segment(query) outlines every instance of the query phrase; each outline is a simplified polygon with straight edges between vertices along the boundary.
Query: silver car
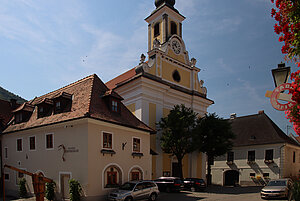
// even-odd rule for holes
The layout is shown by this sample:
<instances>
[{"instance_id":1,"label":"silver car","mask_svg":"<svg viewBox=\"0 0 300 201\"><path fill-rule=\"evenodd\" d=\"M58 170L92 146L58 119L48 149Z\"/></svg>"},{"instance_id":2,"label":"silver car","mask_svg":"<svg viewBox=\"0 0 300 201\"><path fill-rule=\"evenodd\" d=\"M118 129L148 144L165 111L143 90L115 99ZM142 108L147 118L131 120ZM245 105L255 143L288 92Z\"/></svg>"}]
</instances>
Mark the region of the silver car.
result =
<instances>
[{"instance_id":1,"label":"silver car","mask_svg":"<svg viewBox=\"0 0 300 201\"><path fill-rule=\"evenodd\" d=\"M118 190L114 190L108 194L108 200L111 201L126 201L141 200L148 199L151 201L155 201L159 195L159 191L157 185L152 181L131 181L123 184Z\"/></svg>"},{"instance_id":2,"label":"silver car","mask_svg":"<svg viewBox=\"0 0 300 201\"><path fill-rule=\"evenodd\" d=\"M261 191L261 198L265 199L270 198L288 198L291 194L292 184L292 180L290 179L278 179L276 180L271 180Z\"/></svg>"}]
</instances>

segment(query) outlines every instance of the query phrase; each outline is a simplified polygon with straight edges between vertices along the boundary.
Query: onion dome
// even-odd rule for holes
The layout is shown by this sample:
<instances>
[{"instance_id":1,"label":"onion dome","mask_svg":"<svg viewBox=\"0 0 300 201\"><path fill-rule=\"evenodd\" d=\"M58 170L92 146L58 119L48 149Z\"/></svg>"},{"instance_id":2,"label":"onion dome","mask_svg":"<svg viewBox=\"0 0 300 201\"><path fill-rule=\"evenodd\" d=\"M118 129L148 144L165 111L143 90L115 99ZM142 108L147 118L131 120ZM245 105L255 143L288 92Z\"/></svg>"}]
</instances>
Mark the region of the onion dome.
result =
<instances>
[{"instance_id":1,"label":"onion dome","mask_svg":"<svg viewBox=\"0 0 300 201\"><path fill-rule=\"evenodd\" d=\"M155 0L155 5L157 8L163 4L165 3L165 4L170 6L173 7L174 7L175 3L175 0Z\"/></svg>"}]
</instances>

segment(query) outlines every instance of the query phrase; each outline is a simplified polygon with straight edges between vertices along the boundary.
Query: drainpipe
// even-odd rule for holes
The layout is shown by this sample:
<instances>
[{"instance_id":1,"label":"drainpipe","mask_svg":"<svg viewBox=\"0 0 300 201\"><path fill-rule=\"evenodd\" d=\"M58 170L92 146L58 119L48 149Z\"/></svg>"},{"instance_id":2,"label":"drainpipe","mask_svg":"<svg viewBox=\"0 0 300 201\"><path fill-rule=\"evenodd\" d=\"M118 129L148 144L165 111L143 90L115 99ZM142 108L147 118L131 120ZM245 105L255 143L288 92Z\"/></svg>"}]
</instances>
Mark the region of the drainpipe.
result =
<instances>
[{"instance_id":1,"label":"drainpipe","mask_svg":"<svg viewBox=\"0 0 300 201\"><path fill-rule=\"evenodd\" d=\"M281 156L282 152L282 150L281 152L282 148L284 148L285 144L283 145L279 148L280 153L279 168L279 178L283 177L282 176L282 172L280 171L284 168L283 167L282 168L283 164L282 160L284 160L284 157Z\"/></svg>"}]
</instances>

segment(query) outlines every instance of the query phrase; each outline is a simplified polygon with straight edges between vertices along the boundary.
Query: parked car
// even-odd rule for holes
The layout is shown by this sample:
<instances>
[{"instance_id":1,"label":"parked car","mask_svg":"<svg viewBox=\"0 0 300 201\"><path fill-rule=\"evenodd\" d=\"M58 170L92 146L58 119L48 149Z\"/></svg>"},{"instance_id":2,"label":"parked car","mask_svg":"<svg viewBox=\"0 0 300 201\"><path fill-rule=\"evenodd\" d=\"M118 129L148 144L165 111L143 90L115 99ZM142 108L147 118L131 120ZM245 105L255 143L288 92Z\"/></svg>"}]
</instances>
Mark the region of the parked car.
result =
<instances>
[{"instance_id":1,"label":"parked car","mask_svg":"<svg viewBox=\"0 0 300 201\"><path fill-rule=\"evenodd\" d=\"M288 198L290 195L293 184L291 179L278 179L276 180L270 180L268 184L261 190L261 197L262 199L273 198Z\"/></svg>"},{"instance_id":2,"label":"parked car","mask_svg":"<svg viewBox=\"0 0 300 201\"><path fill-rule=\"evenodd\" d=\"M186 178L183 180L184 186L184 188L193 192L196 191L204 191L206 187L206 184L204 180L203 179L195 178Z\"/></svg>"},{"instance_id":3,"label":"parked car","mask_svg":"<svg viewBox=\"0 0 300 201\"><path fill-rule=\"evenodd\" d=\"M151 201L155 201L157 198L159 194L158 186L152 181L131 181L125 183L116 190L114 190L108 194L107 200L112 201L126 201L141 200L148 199Z\"/></svg>"},{"instance_id":4,"label":"parked car","mask_svg":"<svg viewBox=\"0 0 300 201\"><path fill-rule=\"evenodd\" d=\"M178 192L183 189L183 183L181 179L177 177L159 177L159 178L155 180L155 182L157 185L160 191L170 192L174 192L174 191Z\"/></svg>"}]
</instances>

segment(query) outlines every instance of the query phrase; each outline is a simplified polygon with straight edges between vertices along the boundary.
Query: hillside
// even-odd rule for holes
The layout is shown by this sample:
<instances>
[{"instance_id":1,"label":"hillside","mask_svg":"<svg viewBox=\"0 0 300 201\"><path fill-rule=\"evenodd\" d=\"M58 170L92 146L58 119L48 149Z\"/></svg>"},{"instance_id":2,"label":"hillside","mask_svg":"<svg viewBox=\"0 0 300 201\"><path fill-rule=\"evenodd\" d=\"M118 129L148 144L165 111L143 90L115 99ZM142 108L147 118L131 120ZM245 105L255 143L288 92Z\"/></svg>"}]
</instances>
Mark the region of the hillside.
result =
<instances>
[{"instance_id":1,"label":"hillside","mask_svg":"<svg viewBox=\"0 0 300 201\"><path fill-rule=\"evenodd\" d=\"M8 101L10 101L10 99L16 99L17 101L17 103L22 103L26 101L26 100L19 96L12 93L1 87L0 88L0 99Z\"/></svg>"}]
</instances>

